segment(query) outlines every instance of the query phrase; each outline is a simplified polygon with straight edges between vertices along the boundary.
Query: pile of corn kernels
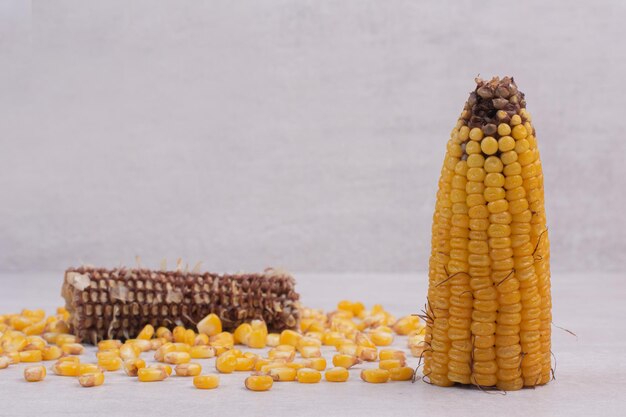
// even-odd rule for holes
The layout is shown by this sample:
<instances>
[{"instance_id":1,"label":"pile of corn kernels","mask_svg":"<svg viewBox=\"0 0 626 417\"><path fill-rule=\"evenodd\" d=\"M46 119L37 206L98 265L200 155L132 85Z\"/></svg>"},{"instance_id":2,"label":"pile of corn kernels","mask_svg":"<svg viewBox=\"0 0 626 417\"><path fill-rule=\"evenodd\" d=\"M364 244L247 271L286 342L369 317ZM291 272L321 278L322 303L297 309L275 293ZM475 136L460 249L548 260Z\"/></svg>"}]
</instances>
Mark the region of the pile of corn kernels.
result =
<instances>
[{"instance_id":1,"label":"pile of corn kernels","mask_svg":"<svg viewBox=\"0 0 626 417\"><path fill-rule=\"evenodd\" d=\"M173 373L179 377L192 377L193 385L199 389L213 389L219 386L219 375L241 371L250 373L244 383L246 388L253 391L266 391L271 389L274 382L293 381L308 384L321 382L323 376L327 382L346 382L350 375L348 369L363 362L378 362L378 366L367 367L361 371L361 380L370 383L384 383L390 381L411 381L414 377L414 369L406 365L406 355L404 350L385 348L393 343L395 335L408 336L408 349L413 357L420 357L424 349L424 327L417 316L411 315L397 319L378 304L368 310L361 302L340 301L335 311L329 313L304 307L300 313L299 330L286 330L280 333L269 333L264 321L256 320L242 324L233 332L222 331L222 324L218 316L210 314L198 323L195 330L178 326L171 331L164 327L156 328L148 324L133 340L103 340L98 343L95 362L84 362L85 349L68 330L69 313L63 308L56 309L58 314L46 317L44 310L24 310L19 314L0 315L0 370L21 363L35 363L54 361L50 369L55 375L76 378L82 387L94 387L104 385L106 373L123 370L128 376L143 382L165 381ZM24 379L29 382L43 381L48 373L44 365L29 365L24 370ZM330 368L322 355L321 346L330 346L336 349ZM215 373L203 373L203 366L195 360L214 358ZM147 365L141 355L152 351L156 364ZM265 357L252 350L270 348ZM249 350L243 353L237 346L246 346Z\"/></svg>"}]
</instances>

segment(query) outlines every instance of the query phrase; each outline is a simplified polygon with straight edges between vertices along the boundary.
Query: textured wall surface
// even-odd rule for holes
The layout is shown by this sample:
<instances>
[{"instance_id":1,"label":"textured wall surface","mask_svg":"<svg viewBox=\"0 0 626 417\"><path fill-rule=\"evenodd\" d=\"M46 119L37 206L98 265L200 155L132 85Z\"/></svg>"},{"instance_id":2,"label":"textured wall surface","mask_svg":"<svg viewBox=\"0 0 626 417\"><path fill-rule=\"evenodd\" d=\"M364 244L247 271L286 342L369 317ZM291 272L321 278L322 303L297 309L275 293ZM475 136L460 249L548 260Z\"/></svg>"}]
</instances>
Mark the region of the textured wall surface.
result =
<instances>
[{"instance_id":1,"label":"textured wall surface","mask_svg":"<svg viewBox=\"0 0 626 417\"><path fill-rule=\"evenodd\" d=\"M554 267L563 270L621 270L626 260L626 175L624 134L626 53L626 1L495 2L487 1L222 1L184 2L166 1L4 0L0 2L0 271L60 269L83 262L109 266L134 263L135 254L154 267L163 258L202 261L209 270L254 270L273 264L300 271L407 271L426 270L436 183L447 139L476 76L514 75L533 115L543 159Z\"/></svg>"}]
</instances>

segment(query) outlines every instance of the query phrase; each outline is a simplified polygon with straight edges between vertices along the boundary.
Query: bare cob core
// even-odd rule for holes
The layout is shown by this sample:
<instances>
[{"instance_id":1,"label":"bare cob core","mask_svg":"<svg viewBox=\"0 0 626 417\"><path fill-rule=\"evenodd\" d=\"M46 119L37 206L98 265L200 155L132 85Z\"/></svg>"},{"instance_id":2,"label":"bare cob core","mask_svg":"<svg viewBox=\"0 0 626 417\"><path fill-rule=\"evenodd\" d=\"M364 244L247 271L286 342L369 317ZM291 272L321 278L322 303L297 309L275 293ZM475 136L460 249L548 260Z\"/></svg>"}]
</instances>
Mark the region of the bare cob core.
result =
<instances>
[{"instance_id":1,"label":"bare cob core","mask_svg":"<svg viewBox=\"0 0 626 417\"><path fill-rule=\"evenodd\" d=\"M295 280L289 274L271 269L259 274L220 275L209 273L193 273L178 271L153 271L145 269L108 269L82 267L67 269L61 293L66 301L66 308L70 314L69 322L71 331L81 340L95 344L102 339L126 339L134 337L147 324L172 328L177 325L191 327L210 313L216 313L220 318L225 330L232 330L241 323L255 319L263 319L269 328L278 331L295 327L298 319L298 295L295 291Z\"/></svg>"},{"instance_id":2,"label":"bare cob core","mask_svg":"<svg viewBox=\"0 0 626 417\"><path fill-rule=\"evenodd\" d=\"M432 248L429 265L426 343L428 347L424 352L424 378L437 386L448 386L458 383L513 390L547 383L551 377L551 310L549 244L546 222L542 168L535 133L523 94L519 92L513 78L506 77L484 81L478 78L476 89L472 92L450 137L440 177L432 229Z\"/></svg>"}]
</instances>

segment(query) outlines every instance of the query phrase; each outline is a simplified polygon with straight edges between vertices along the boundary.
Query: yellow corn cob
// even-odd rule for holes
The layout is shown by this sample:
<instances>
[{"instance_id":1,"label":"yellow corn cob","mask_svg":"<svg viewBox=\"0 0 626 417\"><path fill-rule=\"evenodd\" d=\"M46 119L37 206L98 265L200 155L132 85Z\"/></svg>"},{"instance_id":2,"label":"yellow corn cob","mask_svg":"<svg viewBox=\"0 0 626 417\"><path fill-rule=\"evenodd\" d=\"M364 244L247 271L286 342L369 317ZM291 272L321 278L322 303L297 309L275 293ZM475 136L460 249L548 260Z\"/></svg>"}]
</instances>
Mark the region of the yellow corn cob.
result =
<instances>
[{"instance_id":1,"label":"yellow corn cob","mask_svg":"<svg viewBox=\"0 0 626 417\"><path fill-rule=\"evenodd\" d=\"M535 134L523 95L510 77L487 82L477 79L477 84L451 134L440 178L432 230L432 250L430 258L428 302L426 309L427 326L425 335L424 372L426 379L436 385L449 386L455 383L494 386L504 390L513 390L548 383L551 372L551 310L549 246L544 205L543 176Z\"/></svg>"}]
</instances>

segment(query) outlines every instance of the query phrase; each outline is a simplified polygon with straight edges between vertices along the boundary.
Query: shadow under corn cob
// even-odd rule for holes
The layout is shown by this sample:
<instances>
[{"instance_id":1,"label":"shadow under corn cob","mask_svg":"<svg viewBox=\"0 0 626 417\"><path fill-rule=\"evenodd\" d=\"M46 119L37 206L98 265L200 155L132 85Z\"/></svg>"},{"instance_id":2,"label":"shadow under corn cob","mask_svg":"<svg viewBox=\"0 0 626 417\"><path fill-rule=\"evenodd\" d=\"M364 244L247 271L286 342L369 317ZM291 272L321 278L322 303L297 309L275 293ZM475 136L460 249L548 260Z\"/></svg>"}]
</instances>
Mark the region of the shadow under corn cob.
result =
<instances>
[{"instance_id":1,"label":"shadow under corn cob","mask_svg":"<svg viewBox=\"0 0 626 417\"><path fill-rule=\"evenodd\" d=\"M176 271L155 271L144 269L109 269L81 267L67 269L62 289L62 295L66 301L66 307L70 314L70 329L81 340L95 344L102 339L126 339L135 337L146 324L172 328L177 325L192 327L208 314L215 313L220 317L225 330L232 330L241 323L255 319L263 319L269 328L278 331L297 326L299 296L295 291L295 280L288 274L271 268L260 274L219 275L210 273L199 273Z\"/></svg>"},{"instance_id":2,"label":"shadow under corn cob","mask_svg":"<svg viewBox=\"0 0 626 417\"><path fill-rule=\"evenodd\" d=\"M471 94L449 139L440 178L432 229L432 248L429 265L429 282L424 373L427 380L436 385L447 386L457 383L512 390L548 383L551 375L551 310L549 245L544 204L543 175L535 133L523 94L519 92L513 78L485 80L477 79L476 89Z\"/></svg>"}]
</instances>

